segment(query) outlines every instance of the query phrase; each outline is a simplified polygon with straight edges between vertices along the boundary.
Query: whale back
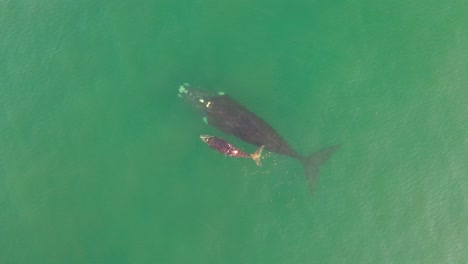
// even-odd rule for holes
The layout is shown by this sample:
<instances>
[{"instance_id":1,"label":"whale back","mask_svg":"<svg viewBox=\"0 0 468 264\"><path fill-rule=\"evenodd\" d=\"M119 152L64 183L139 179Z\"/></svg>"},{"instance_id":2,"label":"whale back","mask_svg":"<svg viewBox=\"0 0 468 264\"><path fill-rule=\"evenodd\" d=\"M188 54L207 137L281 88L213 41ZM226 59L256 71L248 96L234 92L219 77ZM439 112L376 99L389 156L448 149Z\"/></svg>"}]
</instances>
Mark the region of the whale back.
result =
<instances>
[{"instance_id":1,"label":"whale back","mask_svg":"<svg viewBox=\"0 0 468 264\"><path fill-rule=\"evenodd\" d=\"M242 140L257 146L261 146L264 145L267 150L281 154L299 158L301 156L293 149L289 145L268 123L254 113L250 111L227 95L222 95L210 98L210 104L206 111L209 124L225 132L225 133L234 135Z\"/></svg>"}]
</instances>

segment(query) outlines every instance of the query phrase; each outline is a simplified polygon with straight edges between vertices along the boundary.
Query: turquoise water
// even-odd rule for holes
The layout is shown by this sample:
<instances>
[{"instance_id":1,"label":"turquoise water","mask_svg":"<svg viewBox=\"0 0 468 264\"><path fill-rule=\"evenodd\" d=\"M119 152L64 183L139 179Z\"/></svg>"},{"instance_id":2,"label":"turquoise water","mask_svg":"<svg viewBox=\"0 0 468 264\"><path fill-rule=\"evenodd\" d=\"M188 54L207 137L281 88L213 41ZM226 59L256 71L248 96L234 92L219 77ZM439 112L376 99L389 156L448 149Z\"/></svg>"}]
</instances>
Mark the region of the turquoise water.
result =
<instances>
[{"instance_id":1,"label":"turquoise water","mask_svg":"<svg viewBox=\"0 0 468 264\"><path fill-rule=\"evenodd\" d=\"M107 1L50 1L46 2L4 1L0 3L0 184L0 263L468 263L468 106L468 56L467 5L462 2L419 1L367 2L269 1ZM224 91L268 121L303 155L336 143L343 146L323 167L316 196L310 197L300 162L268 152L260 169L252 161L224 157L197 139L201 133L222 136L250 153L256 148L205 125L197 113L176 96L179 83L188 82L215 91Z\"/></svg>"}]
</instances>

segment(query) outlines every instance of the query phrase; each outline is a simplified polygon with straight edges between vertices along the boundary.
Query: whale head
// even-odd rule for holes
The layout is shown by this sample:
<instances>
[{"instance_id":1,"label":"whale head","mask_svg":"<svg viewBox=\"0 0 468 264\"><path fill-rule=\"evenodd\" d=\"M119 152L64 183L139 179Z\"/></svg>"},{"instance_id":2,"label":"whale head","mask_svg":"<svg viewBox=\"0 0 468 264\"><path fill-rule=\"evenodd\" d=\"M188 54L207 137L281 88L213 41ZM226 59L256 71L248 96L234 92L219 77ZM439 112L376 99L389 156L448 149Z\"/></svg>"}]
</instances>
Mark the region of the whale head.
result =
<instances>
[{"instance_id":1,"label":"whale head","mask_svg":"<svg viewBox=\"0 0 468 264\"><path fill-rule=\"evenodd\" d=\"M212 106L212 102L211 99L215 97L221 95L218 93L212 92L196 88L193 87L188 84L184 84L179 87L179 92L178 96L182 98L187 102L195 107L200 110L207 111L208 111L211 106Z\"/></svg>"},{"instance_id":2,"label":"whale head","mask_svg":"<svg viewBox=\"0 0 468 264\"><path fill-rule=\"evenodd\" d=\"M205 135L200 135L200 139L204 142L208 144L209 144L209 141L215 136Z\"/></svg>"}]
</instances>

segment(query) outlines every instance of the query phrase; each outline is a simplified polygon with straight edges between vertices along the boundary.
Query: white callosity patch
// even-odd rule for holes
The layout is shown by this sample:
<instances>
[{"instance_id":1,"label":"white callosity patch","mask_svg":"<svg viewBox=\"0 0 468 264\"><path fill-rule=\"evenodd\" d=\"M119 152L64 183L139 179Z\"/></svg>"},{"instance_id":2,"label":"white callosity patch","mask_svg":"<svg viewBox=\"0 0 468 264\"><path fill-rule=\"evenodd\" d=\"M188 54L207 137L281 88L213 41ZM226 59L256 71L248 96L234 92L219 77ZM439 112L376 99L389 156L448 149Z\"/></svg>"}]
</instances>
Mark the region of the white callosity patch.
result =
<instances>
[{"instance_id":1,"label":"white callosity patch","mask_svg":"<svg viewBox=\"0 0 468 264\"><path fill-rule=\"evenodd\" d=\"M199 99L199 102L203 104L208 108L210 107L211 103L210 101L205 102L205 100L203 99Z\"/></svg>"},{"instance_id":2,"label":"white callosity patch","mask_svg":"<svg viewBox=\"0 0 468 264\"><path fill-rule=\"evenodd\" d=\"M182 85L180 86L178 91L180 92L178 93L183 93L187 94L188 92L184 85Z\"/></svg>"}]
</instances>

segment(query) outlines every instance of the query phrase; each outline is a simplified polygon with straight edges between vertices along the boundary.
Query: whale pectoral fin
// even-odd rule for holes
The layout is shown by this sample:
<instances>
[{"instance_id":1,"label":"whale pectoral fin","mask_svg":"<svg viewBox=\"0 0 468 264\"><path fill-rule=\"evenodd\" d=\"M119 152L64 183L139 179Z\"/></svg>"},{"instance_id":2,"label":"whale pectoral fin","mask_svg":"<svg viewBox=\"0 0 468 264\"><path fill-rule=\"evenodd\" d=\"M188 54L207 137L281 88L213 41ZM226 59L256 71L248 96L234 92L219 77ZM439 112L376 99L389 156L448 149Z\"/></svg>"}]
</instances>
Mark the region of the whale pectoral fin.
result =
<instances>
[{"instance_id":1,"label":"whale pectoral fin","mask_svg":"<svg viewBox=\"0 0 468 264\"><path fill-rule=\"evenodd\" d=\"M208 124L208 118L207 117L203 117L202 119L205 124Z\"/></svg>"}]
</instances>

